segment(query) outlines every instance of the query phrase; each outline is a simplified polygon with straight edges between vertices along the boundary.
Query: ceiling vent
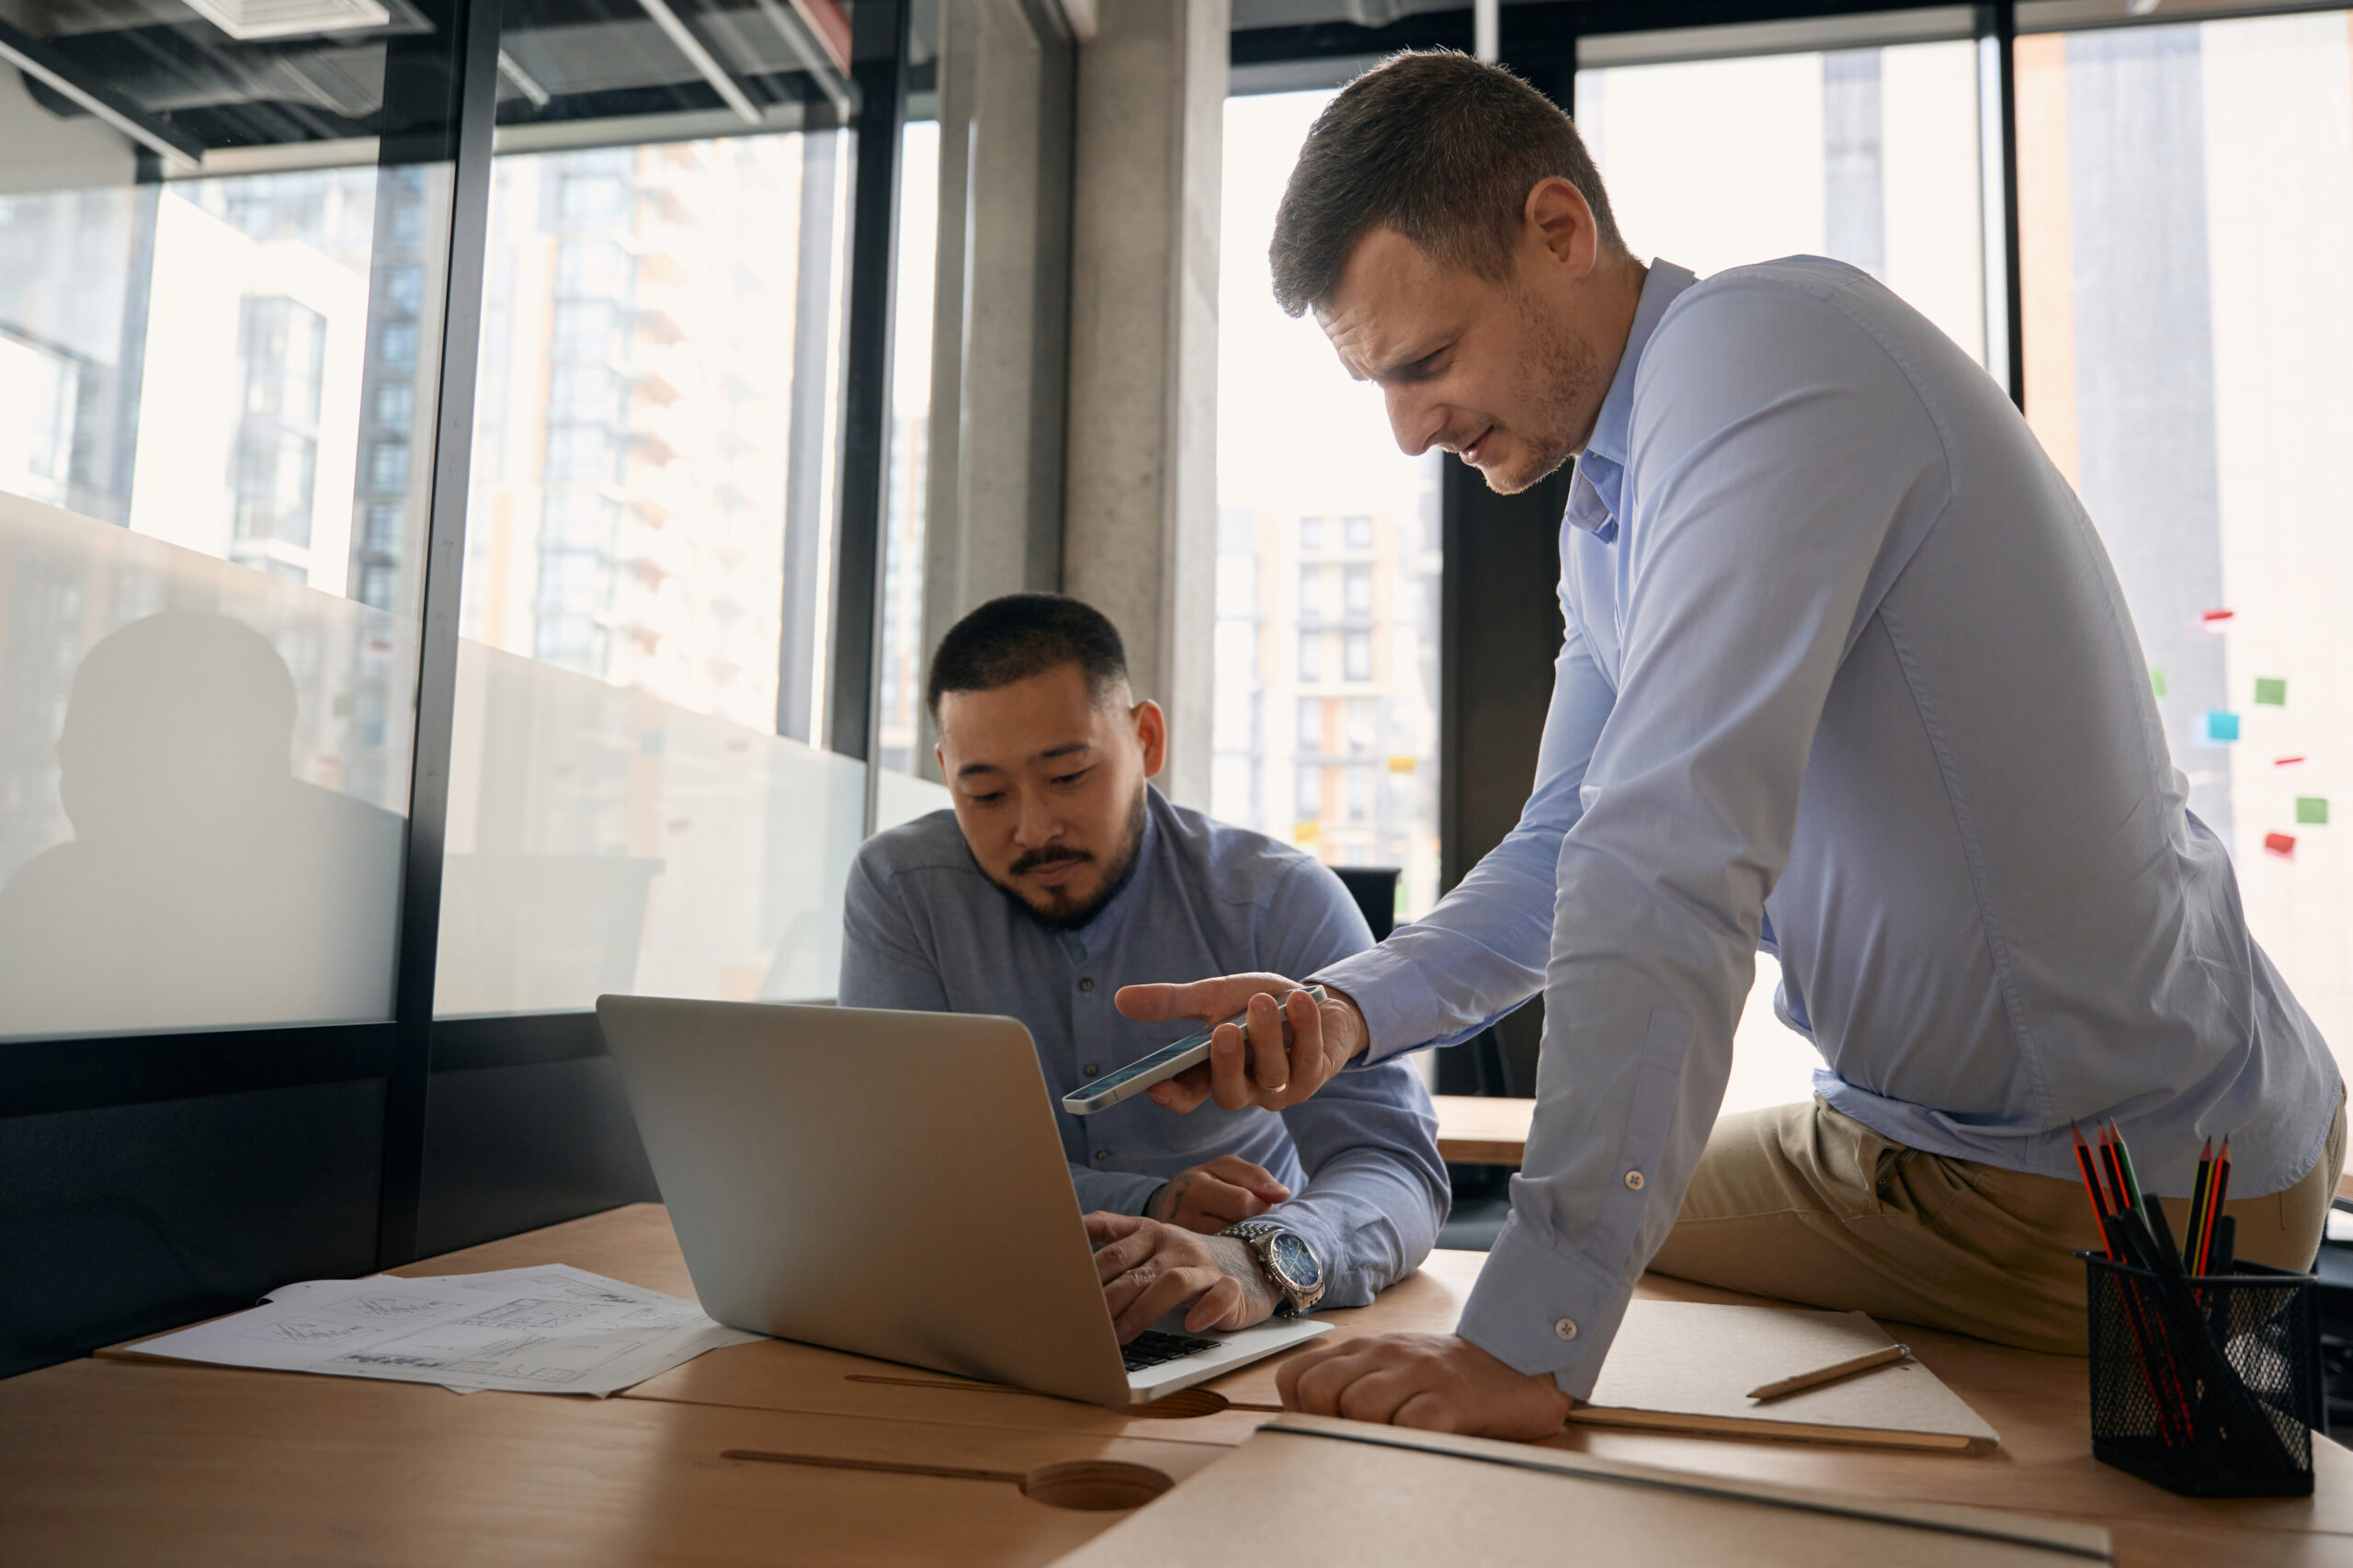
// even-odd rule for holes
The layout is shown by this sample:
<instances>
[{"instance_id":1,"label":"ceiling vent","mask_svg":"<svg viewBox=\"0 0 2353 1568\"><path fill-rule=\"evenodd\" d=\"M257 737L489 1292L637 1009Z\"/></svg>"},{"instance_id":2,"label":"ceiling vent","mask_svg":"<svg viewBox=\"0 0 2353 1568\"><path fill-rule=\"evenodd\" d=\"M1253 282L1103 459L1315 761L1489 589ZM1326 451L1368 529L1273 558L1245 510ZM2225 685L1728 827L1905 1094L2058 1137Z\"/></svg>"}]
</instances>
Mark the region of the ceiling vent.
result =
<instances>
[{"instance_id":1,"label":"ceiling vent","mask_svg":"<svg viewBox=\"0 0 2353 1568\"><path fill-rule=\"evenodd\" d=\"M378 0L185 0L189 7L235 40L244 41L387 26L391 18L388 7Z\"/></svg>"}]
</instances>

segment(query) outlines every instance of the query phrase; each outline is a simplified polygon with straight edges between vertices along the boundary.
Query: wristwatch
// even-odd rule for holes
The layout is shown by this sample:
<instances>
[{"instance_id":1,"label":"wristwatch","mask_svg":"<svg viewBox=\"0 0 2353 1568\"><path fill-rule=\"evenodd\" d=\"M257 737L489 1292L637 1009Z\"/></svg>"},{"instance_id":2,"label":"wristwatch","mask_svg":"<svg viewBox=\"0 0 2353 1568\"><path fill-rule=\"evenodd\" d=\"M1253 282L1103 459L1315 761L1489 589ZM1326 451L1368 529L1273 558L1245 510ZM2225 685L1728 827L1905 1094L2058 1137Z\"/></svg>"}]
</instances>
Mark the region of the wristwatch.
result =
<instances>
[{"instance_id":1,"label":"wristwatch","mask_svg":"<svg viewBox=\"0 0 2353 1568\"><path fill-rule=\"evenodd\" d=\"M1278 1222L1267 1220L1247 1220L1230 1226L1220 1234L1242 1241L1279 1300L1274 1315L1290 1318L1313 1310L1326 1293L1327 1282L1322 1260L1305 1238Z\"/></svg>"}]
</instances>

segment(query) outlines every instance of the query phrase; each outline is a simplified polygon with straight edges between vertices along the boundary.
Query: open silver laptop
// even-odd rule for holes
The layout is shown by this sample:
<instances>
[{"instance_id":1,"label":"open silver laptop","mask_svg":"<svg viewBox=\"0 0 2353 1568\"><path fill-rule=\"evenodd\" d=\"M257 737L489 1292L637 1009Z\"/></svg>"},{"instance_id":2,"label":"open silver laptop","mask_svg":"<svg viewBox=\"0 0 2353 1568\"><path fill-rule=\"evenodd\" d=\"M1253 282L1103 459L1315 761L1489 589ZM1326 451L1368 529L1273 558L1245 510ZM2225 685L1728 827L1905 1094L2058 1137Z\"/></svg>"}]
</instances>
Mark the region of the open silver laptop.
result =
<instances>
[{"instance_id":1,"label":"open silver laptop","mask_svg":"<svg viewBox=\"0 0 2353 1568\"><path fill-rule=\"evenodd\" d=\"M1122 1352L1104 1301L1043 1078L1027 1029L1013 1018L606 995L597 1010L704 1311L734 1327L1117 1407L1149 1401L1302 1342L1329 1326L1311 1320L1278 1320L1232 1334L1186 1335L1168 1318Z\"/></svg>"}]
</instances>

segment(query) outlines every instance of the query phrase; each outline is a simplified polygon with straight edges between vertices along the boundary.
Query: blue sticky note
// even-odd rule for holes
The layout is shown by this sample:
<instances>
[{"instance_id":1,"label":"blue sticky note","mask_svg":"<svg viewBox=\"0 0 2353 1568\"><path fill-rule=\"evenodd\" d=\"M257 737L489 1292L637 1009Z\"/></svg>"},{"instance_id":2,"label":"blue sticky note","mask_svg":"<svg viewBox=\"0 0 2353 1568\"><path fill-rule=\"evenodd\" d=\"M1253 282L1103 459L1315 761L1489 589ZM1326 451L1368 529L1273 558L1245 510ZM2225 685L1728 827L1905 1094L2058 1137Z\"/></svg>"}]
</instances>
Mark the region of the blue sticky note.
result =
<instances>
[{"instance_id":1,"label":"blue sticky note","mask_svg":"<svg viewBox=\"0 0 2353 1568\"><path fill-rule=\"evenodd\" d=\"M2237 713L2224 710L2210 710L2204 714L2204 735L2207 743L2216 744L2234 743L2240 738L2240 717Z\"/></svg>"}]
</instances>

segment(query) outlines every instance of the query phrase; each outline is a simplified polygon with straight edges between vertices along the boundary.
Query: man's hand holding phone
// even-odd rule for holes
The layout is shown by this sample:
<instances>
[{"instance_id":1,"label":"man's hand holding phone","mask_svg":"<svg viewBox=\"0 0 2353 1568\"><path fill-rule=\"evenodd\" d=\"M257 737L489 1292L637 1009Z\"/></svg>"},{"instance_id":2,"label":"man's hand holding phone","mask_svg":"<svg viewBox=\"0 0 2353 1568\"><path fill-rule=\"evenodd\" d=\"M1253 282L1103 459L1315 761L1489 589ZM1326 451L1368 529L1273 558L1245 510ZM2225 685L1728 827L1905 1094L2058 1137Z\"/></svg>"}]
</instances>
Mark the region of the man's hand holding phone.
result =
<instances>
[{"instance_id":1,"label":"man's hand holding phone","mask_svg":"<svg viewBox=\"0 0 2353 1568\"><path fill-rule=\"evenodd\" d=\"M1139 984L1121 987L1114 1001L1121 1014L1152 1023L1188 1018L1213 1025L1209 1062L1146 1091L1163 1108L1185 1113L1210 1099L1229 1111L1253 1106L1278 1111L1306 1100L1370 1042L1362 1015L1347 997L1331 990L1320 1004L1292 981L1272 973L1224 976L1184 984ZM1247 1013L1244 1025L1220 1022Z\"/></svg>"}]
</instances>

